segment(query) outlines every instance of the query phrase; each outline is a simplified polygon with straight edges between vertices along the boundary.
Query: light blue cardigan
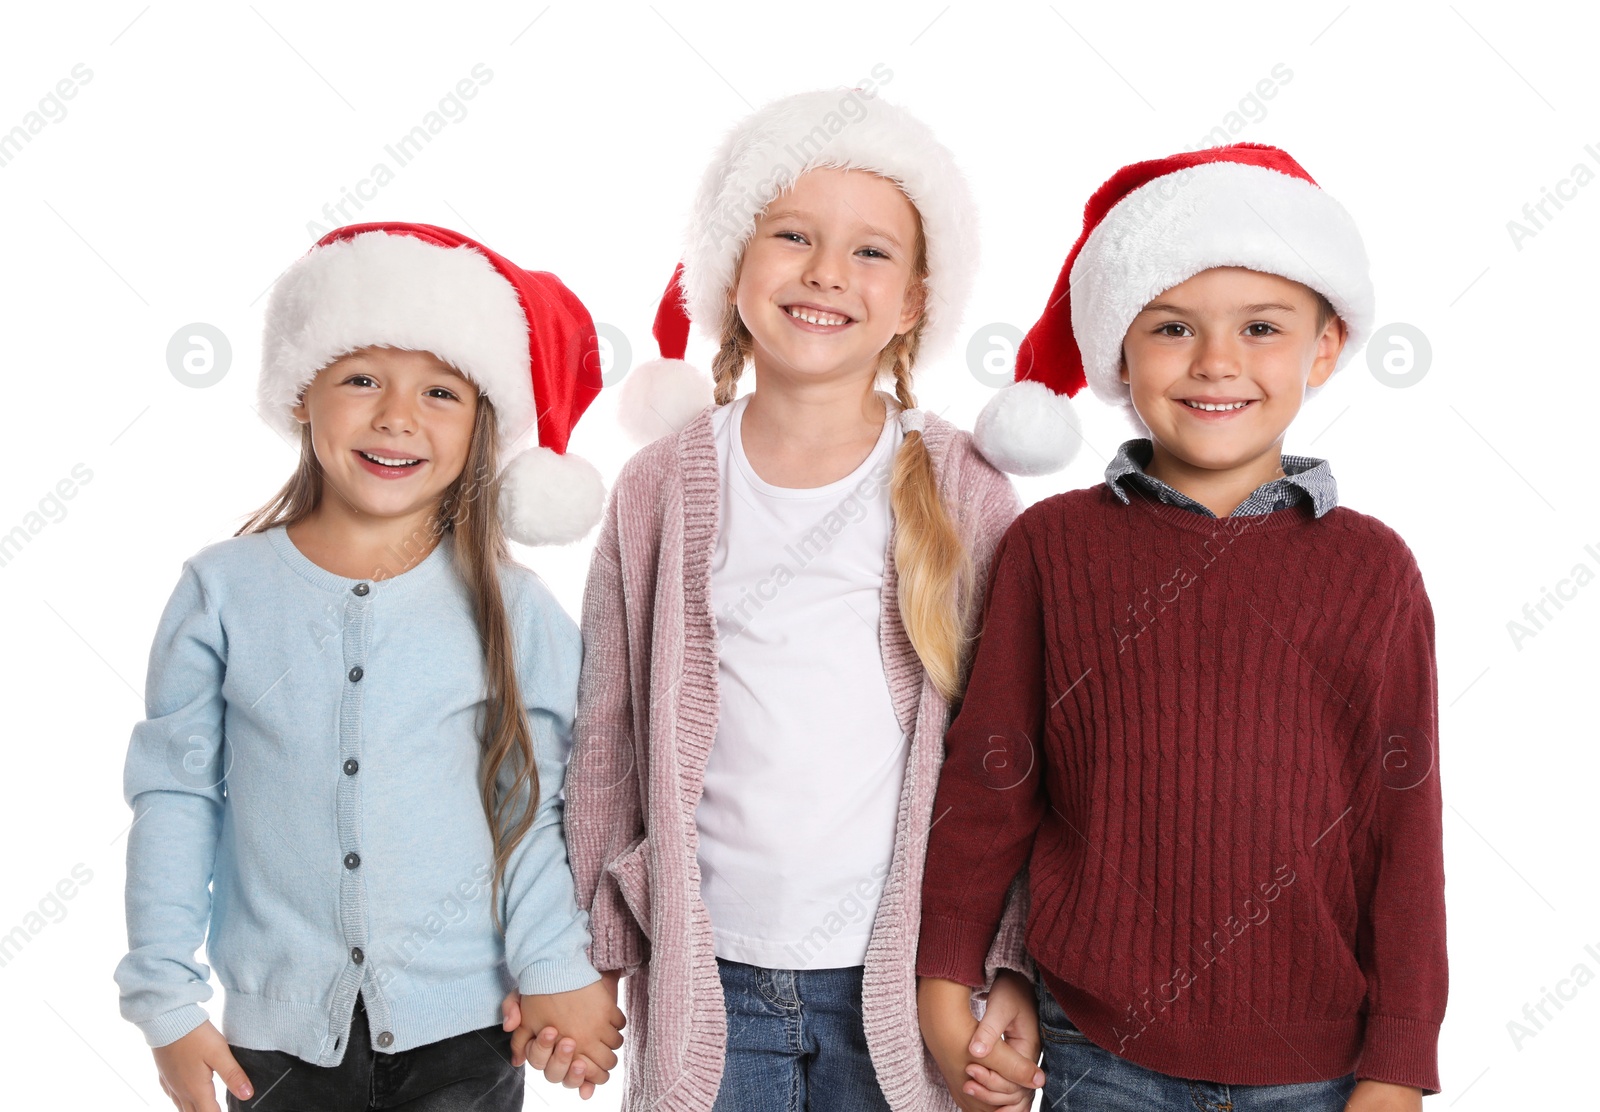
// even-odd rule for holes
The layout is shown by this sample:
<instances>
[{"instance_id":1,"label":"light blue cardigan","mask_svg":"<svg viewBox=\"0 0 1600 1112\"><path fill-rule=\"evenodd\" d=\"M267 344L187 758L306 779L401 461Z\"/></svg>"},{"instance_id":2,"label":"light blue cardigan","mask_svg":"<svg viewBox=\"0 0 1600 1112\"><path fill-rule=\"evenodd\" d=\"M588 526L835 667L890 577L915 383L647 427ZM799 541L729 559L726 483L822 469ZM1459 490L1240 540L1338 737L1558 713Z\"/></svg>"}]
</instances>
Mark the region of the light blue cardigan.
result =
<instances>
[{"instance_id":1,"label":"light blue cardigan","mask_svg":"<svg viewBox=\"0 0 1600 1112\"><path fill-rule=\"evenodd\" d=\"M226 991L223 1032L236 1046L281 1050L325 1067L342 1061L358 992L367 1003L374 1048L393 1053L500 1022L500 1000L514 985L530 995L572 990L599 979L587 960L588 918L577 906L562 831L562 791L582 648L577 628L531 570L509 565L500 573L542 790L534 827L510 859L502 892L503 942L490 920L491 837L479 797L479 718L484 706L483 652L449 534L418 566L390 580L356 580L330 574L303 556L281 527L213 544L187 561L154 638L147 683L147 719L134 728L125 770L125 795L136 815L129 835L126 904L130 951L116 969L123 1016L139 1025L152 1047L170 1043L205 1021L209 970L195 955L202 943Z\"/></svg>"}]
</instances>

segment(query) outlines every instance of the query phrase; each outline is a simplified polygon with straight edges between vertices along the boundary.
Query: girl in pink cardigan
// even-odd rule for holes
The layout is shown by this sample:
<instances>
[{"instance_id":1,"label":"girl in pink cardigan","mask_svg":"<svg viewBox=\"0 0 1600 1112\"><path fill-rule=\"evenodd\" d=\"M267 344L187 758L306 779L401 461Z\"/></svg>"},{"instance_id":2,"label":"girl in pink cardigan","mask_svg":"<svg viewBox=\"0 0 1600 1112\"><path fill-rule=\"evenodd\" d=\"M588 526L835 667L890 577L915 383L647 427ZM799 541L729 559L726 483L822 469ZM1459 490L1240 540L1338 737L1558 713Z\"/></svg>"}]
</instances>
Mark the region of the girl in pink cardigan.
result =
<instances>
[{"instance_id":1,"label":"girl in pink cardigan","mask_svg":"<svg viewBox=\"0 0 1600 1112\"><path fill-rule=\"evenodd\" d=\"M975 268L976 228L970 196L947 151L911 115L859 89L800 94L766 106L731 132L703 181L683 263L663 301L656 334L680 356L691 317L717 339L715 403L640 452L620 474L604 517L583 604L585 652L567 794L567 838L580 901L591 916L592 962L612 988L627 976L626 1109L738 1112L756 1109L952 1110L952 1088L994 1107L1028 1108L1034 1092L1013 1082L942 1077L919 1037L914 969L922 871L951 700L960 693L972 623L995 543L1020 509L1009 482L975 453L968 435L915 406L910 381L919 353L950 341ZM990 951L988 1008L994 1031L1014 1035L989 1061L1032 1086L1038 1039L1016 908ZM661 365L637 368L630 392L657 390L651 406L661 412ZM753 363L759 390L735 397L741 374ZM546 1075L566 1069L557 1052Z\"/></svg>"}]
</instances>

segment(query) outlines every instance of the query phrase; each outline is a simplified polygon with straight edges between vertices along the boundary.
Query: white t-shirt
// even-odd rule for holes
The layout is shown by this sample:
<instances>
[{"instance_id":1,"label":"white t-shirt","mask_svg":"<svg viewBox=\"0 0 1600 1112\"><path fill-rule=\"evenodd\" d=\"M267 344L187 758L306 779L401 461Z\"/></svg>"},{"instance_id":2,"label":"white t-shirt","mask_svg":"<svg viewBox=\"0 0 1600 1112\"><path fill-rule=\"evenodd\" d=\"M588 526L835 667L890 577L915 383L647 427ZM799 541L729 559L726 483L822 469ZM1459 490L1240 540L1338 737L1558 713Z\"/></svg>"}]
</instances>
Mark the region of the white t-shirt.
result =
<instances>
[{"instance_id":1,"label":"white t-shirt","mask_svg":"<svg viewBox=\"0 0 1600 1112\"><path fill-rule=\"evenodd\" d=\"M890 476L902 434L893 403L882 434L866 460L850 475L820 488L776 488L757 477L743 451L739 430L748 395L718 410L711 420L722 480L721 523L711 571L711 596L719 634L720 718L697 814L702 893L710 915L718 957L770 968L836 968L861 965L891 857L909 742L893 710L879 642L879 610L891 524Z\"/></svg>"}]
</instances>

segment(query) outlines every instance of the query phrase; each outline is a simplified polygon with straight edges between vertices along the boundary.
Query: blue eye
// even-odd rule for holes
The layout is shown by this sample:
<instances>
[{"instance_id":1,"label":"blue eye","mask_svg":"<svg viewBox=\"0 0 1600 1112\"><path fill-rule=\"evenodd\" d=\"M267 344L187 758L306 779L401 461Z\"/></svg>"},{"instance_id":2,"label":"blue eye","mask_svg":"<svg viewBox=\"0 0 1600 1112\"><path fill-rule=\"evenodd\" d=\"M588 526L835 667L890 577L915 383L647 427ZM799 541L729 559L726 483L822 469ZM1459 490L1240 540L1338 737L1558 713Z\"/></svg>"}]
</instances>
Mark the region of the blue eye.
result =
<instances>
[{"instance_id":1,"label":"blue eye","mask_svg":"<svg viewBox=\"0 0 1600 1112\"><path fill-rule=\"evenodd\" d=\"M889 258L888 254L877 248L864 248L860 253L871 257L887 259Z\"/></svg>"},{"instance_id":2,"label":"blue eye","mask_svg":"<svg viewBox=\"0 0 1600 1112\"><path fill-rule=\"evenodd\" d=\"M791 231L782 231L775 234L776 238L784 239L792 242L805 243L805 237L799 233Z\"/></svg>"}]
</instances>

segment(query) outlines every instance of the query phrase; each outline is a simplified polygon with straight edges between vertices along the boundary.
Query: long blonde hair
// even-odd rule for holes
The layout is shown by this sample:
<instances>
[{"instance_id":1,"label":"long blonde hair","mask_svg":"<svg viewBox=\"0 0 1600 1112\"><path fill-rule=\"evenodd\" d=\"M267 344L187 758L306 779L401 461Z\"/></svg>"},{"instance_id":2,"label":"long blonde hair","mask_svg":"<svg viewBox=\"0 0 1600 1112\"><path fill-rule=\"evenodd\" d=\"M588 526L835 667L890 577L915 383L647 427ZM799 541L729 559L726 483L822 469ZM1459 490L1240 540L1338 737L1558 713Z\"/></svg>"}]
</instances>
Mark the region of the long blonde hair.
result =
<instances>
[{"instance_id":1,"label":"long blonde hair","mask_svg":"<svg viewBox=\"0 0 1600 1112\"><path fill-rule=\"evenodd\" d=\"M907 430L894 462L890 492L895 528L894 561L898 576L899 610L909 639L931 680L946 701L958 700L964 687L968 645L966 627L972 600L970 557L939 493L935 468L921 432ZM738 381L752 357L754 342L735 305L730 302L723 318L720 347L713 363L716 404L725 406L736 398ZM893 377L895 397L904 410L917 407L910 382L924 326L923 316L909 332L895 336L880 352L877 375ZM913 266L913 296L924 297L927 274L926 246L919 215Z\"/></svg>"},{"instance_id":2,"label":"long blonde hair","mask_svg":"<svg viewBox=\"0 0 1600 1112\"><path fill-rule=\"evenodd\" d=\"M480 722L480 797L494 846L491 912L497 930L503 931L499 911L499 895L509 857L532 826L541 793L529 726L515 667L512 634L497 569L512 559L498 514L499 478L496 411L487 397L479 396L465 467L454 483L445 491L430 527L429 542L452 534L456 567L469 589L476 625L484 650L486 698ZM324 475L315 455L310 424L301 425L301 455L294 474L268 503L250 515L236 536L292 525L314 513L323 497ZM508 767L514 776L508 792L497 792L498 777ZM518 813L515 806L525 790L528 804ZM417 547L432 550L419 536Z\"/></svg>"}]
</instances>

